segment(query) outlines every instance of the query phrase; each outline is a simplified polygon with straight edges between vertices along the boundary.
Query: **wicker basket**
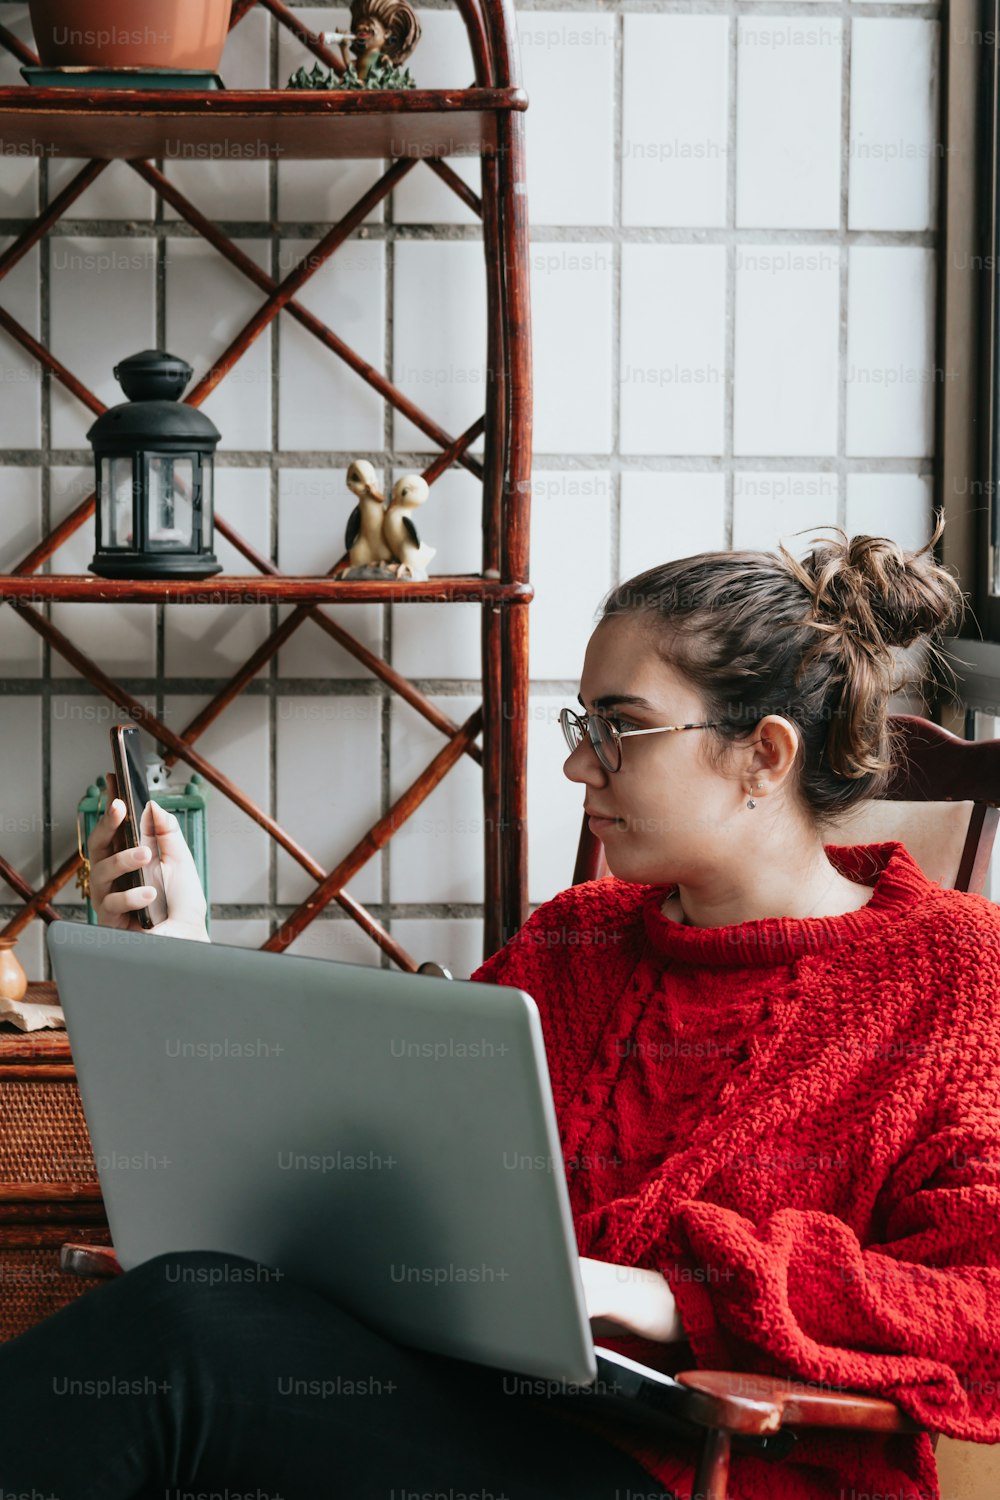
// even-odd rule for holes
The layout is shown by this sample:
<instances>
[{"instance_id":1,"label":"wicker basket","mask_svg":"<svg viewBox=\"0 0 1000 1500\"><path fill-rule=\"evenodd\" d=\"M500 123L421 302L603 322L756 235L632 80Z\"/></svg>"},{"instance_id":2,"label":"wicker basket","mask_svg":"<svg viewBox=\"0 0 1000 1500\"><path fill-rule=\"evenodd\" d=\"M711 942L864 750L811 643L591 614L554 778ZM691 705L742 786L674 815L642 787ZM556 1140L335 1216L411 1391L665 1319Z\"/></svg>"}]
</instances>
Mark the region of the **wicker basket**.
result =
<instances>
[{"instance_id":1,"label":"wicker basket","mask_svg":"<svg viewBox=\"0 0 1000 1500\"><path fill-rule=\"evenodd\" d=\"M24 1033L0 1024L0 1339L11 1339L98 1283L93 1280L65 1274L59 1269L59 1248L67 1240L109 1244L110 1240L91 1147L65 1032ZM29 997L58 1002L53 984L29 986Z\"/></svg>"},{"instance_id":2,"label":"wicker basket","mask_svg":"<svg viewBox=\"0 0 1000 1500\"><path fill-rule=\"evenodd\" d=\"M72 1230L60 1233L57 1241L49 1245L35 1245L27 1247L0 1246L0 1342L14 1338L88 1290L98 1285L99 1281L63 1273L59 1268L59 1249L64 1238L84 1235L85 1231ZM106 1235L100 1242L107 1243Z\"/></svg>"}]
</instances>

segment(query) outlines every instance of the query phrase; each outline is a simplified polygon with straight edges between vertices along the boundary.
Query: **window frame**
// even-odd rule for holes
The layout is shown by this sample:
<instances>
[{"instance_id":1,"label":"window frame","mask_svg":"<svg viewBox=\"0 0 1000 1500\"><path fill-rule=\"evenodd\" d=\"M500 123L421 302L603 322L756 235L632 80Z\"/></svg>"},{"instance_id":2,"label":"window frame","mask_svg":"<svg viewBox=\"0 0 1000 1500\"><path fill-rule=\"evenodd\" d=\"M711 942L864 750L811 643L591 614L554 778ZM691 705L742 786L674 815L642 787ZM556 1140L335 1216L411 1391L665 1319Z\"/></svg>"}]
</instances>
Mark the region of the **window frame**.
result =
<instances>
[{"instance_id":1,"label":"window frame","mask_svg":"<svg viewBox=\"0 0 1000 1500\"><path fill-rule=\"evenodd\" d=\"M935 504L946 512L946 529L939 548L939 559L954 570L972 605L958 638L995 646L996 674L1000 681L1000 594L990 593L991 550L990 514L1000 501L1000 451L996 405L1000 391L1000 301L996 271L1000 249L998 178L1000 174L998 35L1000 31L1000 0L953 0L943 16L938 284L937 289L937 340L943 375L935 422Z\"/></svg>"}]
</instances>

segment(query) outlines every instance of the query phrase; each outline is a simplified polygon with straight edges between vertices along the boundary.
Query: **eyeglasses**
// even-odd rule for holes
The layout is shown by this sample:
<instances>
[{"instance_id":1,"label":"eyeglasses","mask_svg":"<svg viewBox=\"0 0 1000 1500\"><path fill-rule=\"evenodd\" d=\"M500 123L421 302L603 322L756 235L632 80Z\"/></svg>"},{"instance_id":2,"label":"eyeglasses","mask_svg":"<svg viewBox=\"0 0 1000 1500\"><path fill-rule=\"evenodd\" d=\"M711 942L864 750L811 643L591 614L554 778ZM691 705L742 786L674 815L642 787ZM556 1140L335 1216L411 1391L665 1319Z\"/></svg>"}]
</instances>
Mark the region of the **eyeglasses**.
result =
<instances>
[{"instance_id":1,"label":"eyeglasses","mask_svg":"<svg viewBox=\"0 0 1000 1500\"><path fill-rule=\"evenodd\" d=\"M583 742L584 736L588 736L602 766L611 773L617 772L621 765L621 740L627 736L672 732L718 726L721 721L694 723L645 729L619 730L612 720L600 714L577 714L573 709L563 708L560 713L559 721L567 744L572 752Z\"/></svg>"}]
</instances>

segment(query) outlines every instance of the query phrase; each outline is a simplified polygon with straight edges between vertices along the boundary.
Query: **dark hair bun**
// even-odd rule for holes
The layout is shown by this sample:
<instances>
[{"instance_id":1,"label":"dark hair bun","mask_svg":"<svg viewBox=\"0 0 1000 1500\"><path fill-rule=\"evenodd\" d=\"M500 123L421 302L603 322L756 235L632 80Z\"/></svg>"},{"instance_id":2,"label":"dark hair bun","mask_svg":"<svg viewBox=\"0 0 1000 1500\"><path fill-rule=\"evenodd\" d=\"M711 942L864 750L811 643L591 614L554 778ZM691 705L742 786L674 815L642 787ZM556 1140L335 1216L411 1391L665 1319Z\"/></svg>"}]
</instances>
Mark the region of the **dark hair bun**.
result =
<instances>
[{"instance_id":1,"label":"dark hair bun","mask_svg":"<svg viewBox=\"0 0 1000 1500\"><path fill-rule=\"evenodd\" d=\"M901 545L885 537L849 534L835 527L843 541L821 541L799 564L781 544L777 549L810 593L816 625L854 637L871 651L910 646L917 640L954 627L964 611L964 596L955 578L934 560L932 550L943 530L943 512L929 542L917 552L907 553Z\"/></svg>"}]
</instances>

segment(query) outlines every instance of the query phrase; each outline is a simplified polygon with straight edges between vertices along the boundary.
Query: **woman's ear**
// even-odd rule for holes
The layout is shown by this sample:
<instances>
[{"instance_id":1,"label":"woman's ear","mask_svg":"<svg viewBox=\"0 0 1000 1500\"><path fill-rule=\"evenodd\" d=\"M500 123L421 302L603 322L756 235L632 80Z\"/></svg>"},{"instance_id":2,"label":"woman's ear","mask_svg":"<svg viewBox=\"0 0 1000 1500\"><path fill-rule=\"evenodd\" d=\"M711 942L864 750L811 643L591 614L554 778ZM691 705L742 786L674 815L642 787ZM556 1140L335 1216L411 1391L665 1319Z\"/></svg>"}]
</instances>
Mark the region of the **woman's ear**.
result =
<instances>
[{"instance_id":1,"label":"woman's ear","mask_svg":"<svg viewBox=\"0 0 1000 1500\"><path fill-rule=\"evenodd\" d=\"M775 786L787 776L795 762L799 746L799 734L793 723L785 717L776 714L766 716L757 726L750 769L754 773L765 771Z\"/></svg>"}]
</instances>

